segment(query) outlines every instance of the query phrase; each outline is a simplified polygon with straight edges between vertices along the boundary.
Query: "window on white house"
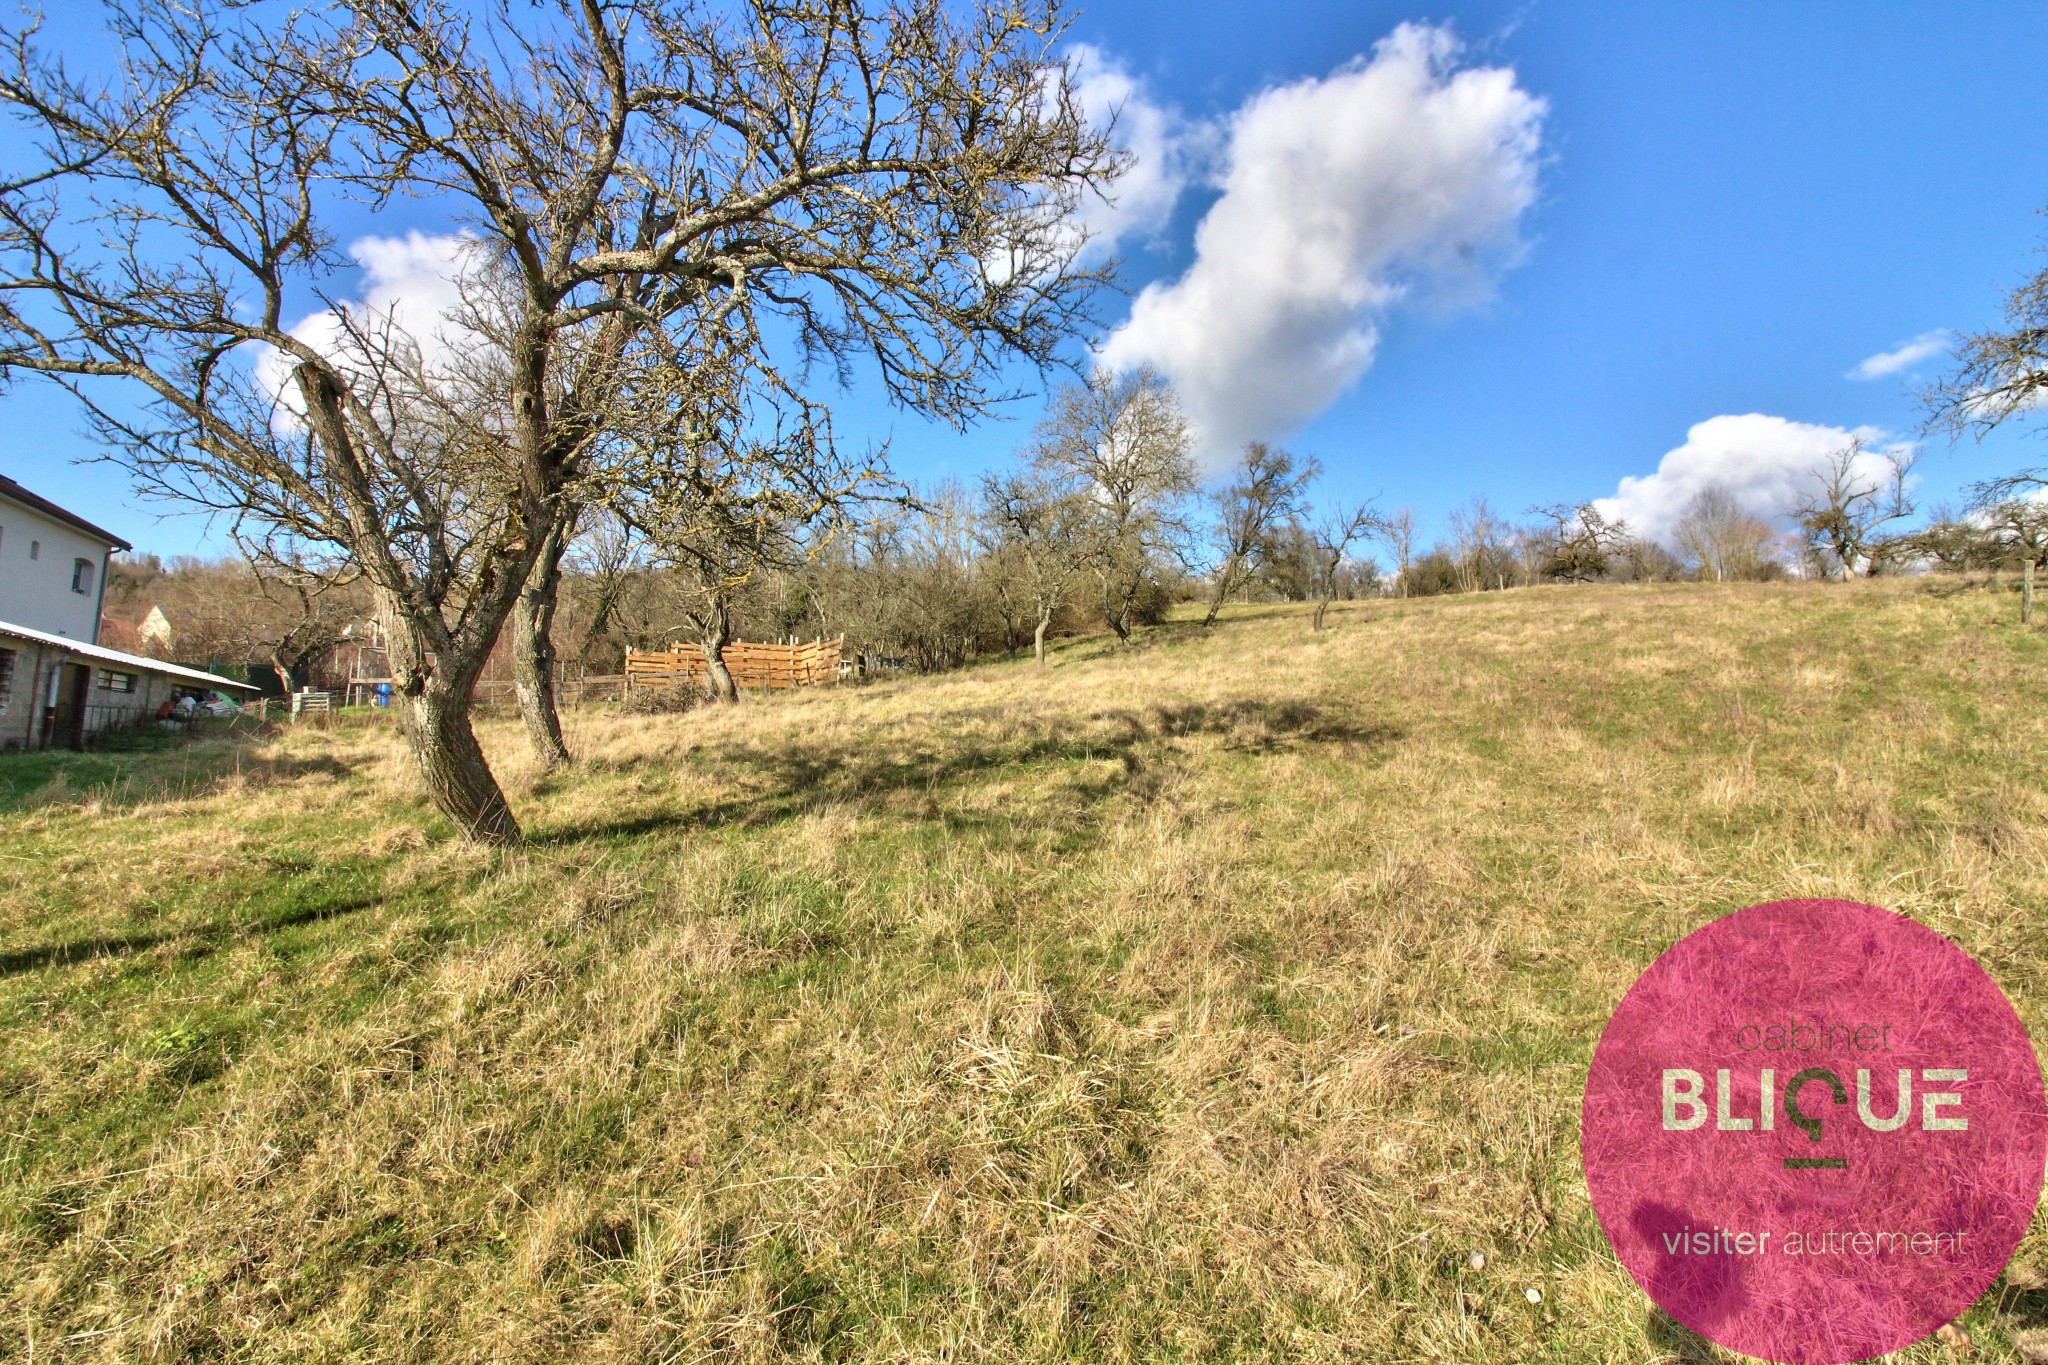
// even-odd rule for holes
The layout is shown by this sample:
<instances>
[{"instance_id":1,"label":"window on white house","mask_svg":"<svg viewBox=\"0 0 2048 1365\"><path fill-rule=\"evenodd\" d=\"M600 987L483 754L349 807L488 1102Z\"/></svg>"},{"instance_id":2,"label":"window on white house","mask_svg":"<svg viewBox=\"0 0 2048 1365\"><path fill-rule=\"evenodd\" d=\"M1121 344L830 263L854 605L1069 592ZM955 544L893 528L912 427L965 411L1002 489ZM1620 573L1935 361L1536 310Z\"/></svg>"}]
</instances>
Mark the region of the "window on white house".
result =
<instances>
[{"instance_id":1,"label":"window on white house","mask_svg":"<svg viewBox=\"0 0 2048 1365\"><path fill-rule=\"evenodd\" d=\"M16 651L11 649L0 649L0 711L4 711L9 703L16 660Z\"/></svg>"},{"instance_id":2,"label":"window on white house","mask_svg":"<svg viewBox=\"0 0 2048 1365\"><path fill-rule=\"evenodd\" d=\"M35 560L39 559L40 551L40 544L39 540L31 540L30 551L29 556L31 560Z\"/></svg>"},{"instance_id":3,"label":"window on white house","mask_svg":"<svg viewBox=\"0 0 2048 1365\"><path fill-rule=\"evenodd\" d=\"M87 594L91 591L94 566L90 560L79 558L74 561L74 570L71 587L75 593Z\"/></svg>"},{"instance_id":4,"label":"window on white house","mask_svg":"<svg viewBox=\"0 0 2048 1365\"><path fill-rule=\"evenodd\" d=\"M100 690L119 693L133 693L137 688L138 674L101 670L98 685Z\"/></svg>"}]
</instances>

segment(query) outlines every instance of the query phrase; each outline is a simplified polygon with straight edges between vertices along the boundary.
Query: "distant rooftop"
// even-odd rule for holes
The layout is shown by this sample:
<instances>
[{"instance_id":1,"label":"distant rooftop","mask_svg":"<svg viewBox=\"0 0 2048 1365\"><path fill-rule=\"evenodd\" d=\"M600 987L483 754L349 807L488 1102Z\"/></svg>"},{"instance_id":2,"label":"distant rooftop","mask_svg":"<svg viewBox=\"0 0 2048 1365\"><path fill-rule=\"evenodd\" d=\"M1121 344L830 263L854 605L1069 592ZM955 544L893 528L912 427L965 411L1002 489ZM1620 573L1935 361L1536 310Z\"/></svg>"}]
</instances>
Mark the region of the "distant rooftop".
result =
<instances>
[{"instance_id":1,"label":"distant rooftop","mask_svg":"<svg viewBox=\"0 0 2048 1365\"><path fill-rule=\"evenodd\" d=\"M70 525L121 551L131 551L133 546L121 538L27 489L12 479L0 474L0 496L10 499Z\"/></svg>"}]
</instances>

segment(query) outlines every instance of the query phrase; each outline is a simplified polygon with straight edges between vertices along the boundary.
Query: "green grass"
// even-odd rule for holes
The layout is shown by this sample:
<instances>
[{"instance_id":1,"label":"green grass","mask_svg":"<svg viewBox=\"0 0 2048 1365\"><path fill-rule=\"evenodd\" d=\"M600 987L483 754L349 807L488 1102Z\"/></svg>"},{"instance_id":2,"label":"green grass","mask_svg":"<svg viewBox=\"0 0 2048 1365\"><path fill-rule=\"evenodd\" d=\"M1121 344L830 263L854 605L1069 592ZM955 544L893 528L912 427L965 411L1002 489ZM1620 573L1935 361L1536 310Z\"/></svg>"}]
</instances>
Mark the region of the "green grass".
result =
<instances>
[{"instance_id":1,"label":"green grass","mask_svg":"<svg viewBox=\"0 0 2048 1365\"><path fill-rule=\"evenodd\" d=\"M1072 640L1045 674L1019 662L665 717L572 716L573 772L535 775L506 720L484 735L534 840L512 854L467 849L424 809L378 717L263 741L0 762L0 1352L33 1360L1614 1361L1718 1357L1654 1315L1603 1245L1577 1168L1577 1102L1593 1037L1634 974L1691 927L1760 899L1831 894L1904 909L1967 946L2041 1028L2048 759L2037 697L2048 641L2015 625L2008 594L1943 583L1528 590L1473 598L1340 605L1321 636L1296 609L1249 608L1208 633L1175 622L1126 652ZM2046 1322L2041 1231L1966 1323L1984 1360L2018 1360L2010 1335Z\"/></svg>"}]
</instances>

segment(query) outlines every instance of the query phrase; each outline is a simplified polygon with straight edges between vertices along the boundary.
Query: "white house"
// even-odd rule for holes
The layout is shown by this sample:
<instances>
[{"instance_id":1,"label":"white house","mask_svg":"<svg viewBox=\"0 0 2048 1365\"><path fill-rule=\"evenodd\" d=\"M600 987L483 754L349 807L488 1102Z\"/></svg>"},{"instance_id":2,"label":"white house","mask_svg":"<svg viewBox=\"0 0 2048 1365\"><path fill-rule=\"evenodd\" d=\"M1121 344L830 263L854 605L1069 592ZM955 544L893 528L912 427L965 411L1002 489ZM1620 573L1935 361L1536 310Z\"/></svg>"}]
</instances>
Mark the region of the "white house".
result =
<instances>
[{"instance_id":1,"label":"white house","mask_svg":"<svg viewBox=\"0 0 2048 1365\"><path fill-rule=\"evenodd\" d=\"M26 489L10 478L0 475L0 620L93 645L97 643L108 562L113 552L132 549L126 541Z\"/></svg>"},{"instance_id":2,"label":"white house","mask_svg":"<svg viewBox=\"0 0 2048 1365\"><path fill-rule=\"evenodd\" d=\"M209 690L255 692L254 688L187 668L97 646L109 558L114 550L130 550L129 543L0 475L0 748L78 747L93 733L149 720L182 691Z\"/></svg>"}]
</instances>

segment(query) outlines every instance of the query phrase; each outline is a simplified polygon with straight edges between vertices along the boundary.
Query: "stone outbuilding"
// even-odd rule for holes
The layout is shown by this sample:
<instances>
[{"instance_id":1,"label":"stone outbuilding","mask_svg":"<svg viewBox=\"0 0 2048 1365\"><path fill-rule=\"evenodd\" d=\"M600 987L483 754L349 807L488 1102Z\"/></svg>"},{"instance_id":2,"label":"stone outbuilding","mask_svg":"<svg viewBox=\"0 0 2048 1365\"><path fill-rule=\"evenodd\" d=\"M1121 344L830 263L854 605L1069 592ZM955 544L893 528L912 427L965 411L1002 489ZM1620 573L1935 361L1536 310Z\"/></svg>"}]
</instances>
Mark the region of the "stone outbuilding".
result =
<instances>
[{"instance_id":1,"label":"stone outbuilding","mask_svg":"<svg viewBox=\"0 0 2048 1365\"><path fill-rule=\"evenodd\" d=\"M0 620L0 749L80 748L89 738L104 731L151 722L183 696L213 694L255 697L259 689L194 669L105 648Z\"/></svg>"},{"instance_id":2,"label":"stone outbuilding","mask_svg":"<svg viewBox=\"0 0 2048 1365\"><path fill-rule=\"evenodd\" d=\"M112 552L131 549L126 540L0 475L0 749L76 748L101 731L149 722L184 695L219 693L254 695L259 689L196 670L100 646L101 608Z\"/></svg>"}]
</instances>

